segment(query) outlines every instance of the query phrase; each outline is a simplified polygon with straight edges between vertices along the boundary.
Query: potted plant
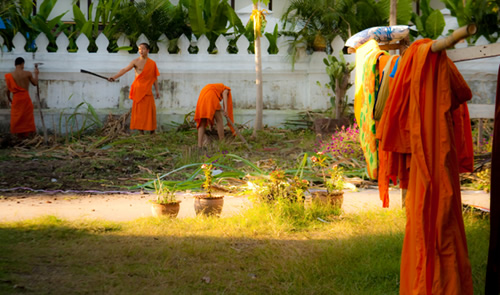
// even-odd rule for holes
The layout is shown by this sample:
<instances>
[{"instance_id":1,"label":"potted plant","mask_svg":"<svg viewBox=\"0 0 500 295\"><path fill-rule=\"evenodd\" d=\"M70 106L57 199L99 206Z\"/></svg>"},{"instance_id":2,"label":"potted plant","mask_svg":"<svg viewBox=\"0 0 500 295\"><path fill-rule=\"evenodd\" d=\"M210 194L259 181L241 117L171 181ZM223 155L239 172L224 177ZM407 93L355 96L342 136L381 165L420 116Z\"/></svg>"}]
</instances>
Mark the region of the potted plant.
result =
<instances>
[{"instance_id":1,"label":"potted plant","mask_svg":"<svg viewBox=\"0 0 500 295\"><path fill-rule=\"evenodd\" d=\"M326 190L316 190L311 193L313 201L316 201L325 204L329 204L340 209L342 205L343 201L343 190L344 186L343 171L342 167L337 165L333 165L330 169L325 169L328 165L326 155L322 152L318 152L316 156L312 156L311 159L313 165L319 167L321 170L323 180ZM329 177L327 179L327 173Z\"/></svg>"},{"instance_id":2,"label":"potted plant","mask_svg":"<svg viewBox=\"0 0 500 295\"><path fill-rule=\"evenodd\" d=\"M203 164L200 168L204 171L205 179L203 186L205 193L194 195L194 206L196 214L199 215L201 214L207 216L218 216L221 214L224 202L224 195L212 195L212 174L213 164Z\"/></svg>"},{"instance_id":3,"label":"potted plant","mask_svg":"<svg viewBox=\"0 0 500 295\"><path fill-rule=\"evenodd\" d=\"M180 209L180 201L176 199L175 192L176 192L175 188L171 189L164 185L158 176L154 183L156 198L155 200L151 200L151 208L153 216L158 217L164 216L169 217L175 218L177 216Z\"/></svg>"}]
</instances>

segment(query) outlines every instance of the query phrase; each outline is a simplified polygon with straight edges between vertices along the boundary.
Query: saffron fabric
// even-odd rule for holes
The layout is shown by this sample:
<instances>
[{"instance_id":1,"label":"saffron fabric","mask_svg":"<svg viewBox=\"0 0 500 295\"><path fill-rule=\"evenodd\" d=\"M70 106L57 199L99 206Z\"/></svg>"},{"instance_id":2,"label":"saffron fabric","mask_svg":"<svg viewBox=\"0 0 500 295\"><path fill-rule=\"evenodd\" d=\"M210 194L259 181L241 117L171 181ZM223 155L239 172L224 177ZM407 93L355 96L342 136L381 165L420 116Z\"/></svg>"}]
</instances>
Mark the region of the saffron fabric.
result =
<instances>
[{"instance_id":1,"label":"saffron fabric","mask_svg":"<svg viewBox=\"0 0 500 295\"><path fill-rule=\"evenodd\" d=\"M389 54L386 51L380 50L377 44L373 39L365 44L361 48L367 46L370 50L366 52L366 57L364 58L363 69L360 81L355 80L362 83L361 89L356 89L355 98L355 116L360 127L360 144L362 148L367 166L367 174L372 179L377 179L378 175L378 144L375 136L376 132L375 125L375 121L373 118L373 113L375 105L375 92L379 85L379 72L377 64L380 56Z\"/></svg>"},{"instance_id":2,"label":"saffron fabric","mask_svg":"<svg viewBox=\"0 0 500 295\"><path fill-rule=\"evenodd\" d=\"M436 53L429 51L433 40L423 39L415 42L409 47L402 58L384 111L387 121L379 127L384 128L380 144L381 149L406 154L411 154L406 205L407 220L401 260L400 279L400 294L473 294L471 270L462 215L462 209L459 176L459 171L466 167L460 167L462 162L459 153L469 153L468 149L456 145L457 134L463 134L463 139L468 140L468 130L464 127L471 122L465 122L468 112L465 101L472 99L471 91L444 51ZM453 114L457 109L467 115ZM455 119L462 117L462 123L456 124ZM463 157L470 159L471 154ZM464 128L460 131L454 128Z\"/></svg>"},{"instance_id":3,"label":"saffron fabric","mask_svg":"<svg viewBox=\"0 0 500 295\"><path fill-rule=\"evenodd\" d=\"M198 99L194 118L197 123L197 128L199 128L201 119L207 119L209 125L214 125L214 116L216 111L221 109L220 102L223 98L222 94L224 90L228 90L227 106L226 107L228 116L234 124L233 111L232 96L230 87L226 86L220 82L215 84L207 84L201 91ZM233 133L236 133L228 121L228 125Z\"/></svg>"},{"instance_id":4,"label":"saffron fabric","mask_svg":"<svg viewBox=\"0 0 500 295\"><path fill-rule=\"evenodd\" d=\"M34 115L33 113L34 109L28 90L25 89L17 85L11 73L5 74L5 80L9 91L13 94L12 98L11 111L10 128L10 132L14 134L22 133L35 132L36 128L34 120Z\"/></svg>"},{"instance_id":5,"label":"saffron fabric","mask_svg":"<svg viewBox=\"0 0 500 295\"><path fill-rule=\"evenodd\" d=\"M142 71L135 79L131 86L129 98L133 100L133 103L131 116L130 129L151 131L156 130L157 126L156 117L156 108L152 91L152 87L157 78L160 74L155 62L148 58Z\"/></svg>"}]
</instances>

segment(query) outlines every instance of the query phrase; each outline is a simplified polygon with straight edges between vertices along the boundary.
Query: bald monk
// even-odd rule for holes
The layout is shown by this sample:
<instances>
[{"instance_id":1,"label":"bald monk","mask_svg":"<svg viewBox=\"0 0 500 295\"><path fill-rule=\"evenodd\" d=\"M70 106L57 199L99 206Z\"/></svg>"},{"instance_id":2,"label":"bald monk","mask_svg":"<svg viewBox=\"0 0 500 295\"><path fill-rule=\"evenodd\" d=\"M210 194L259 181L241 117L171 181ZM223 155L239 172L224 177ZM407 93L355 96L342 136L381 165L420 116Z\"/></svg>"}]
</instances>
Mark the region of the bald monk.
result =
<instances>
[{"instance_id":1,"label":"bald monk","mask_svg":"<svg viewBox=\"0 0 500 295\"><path fill-rule=\"evenodd\" d=\"M201 91L197 104L194 118L197 123L198 135L198 147L202 147L205 141L205 132L207 125L213 126L215 121L216 126L219 139L220 140L224 139L224 135L223 116L227 116L234 122L233 116L232 97L230 88L221 83L216 84L207 84ZM229 128L234 134L234 131L228 121ZM223 104L222 109L220 104L221 100Z\"/></svg>"},{"instance_id":2,"label":"bald monk","mask_svg":"<svg viewBox=\"0 0 500 295\"><path fill-rule=\"evenodd\" d=\"M115 75L109 78L108 81L113 82L133 68L135 69L135 79L131 86L129 98L133 100L130 128L132 130L138 130L142 134L146 131L150 131L152 135L157 128L156 115L156 108L151 86L154 85L156 94L156 99L160 98L157 78L160 74L158 70L155 62L148 57L149 49L150 51L149 45L145 43L141 43L138 48L140 56L132 61L129 65L121 70Z\"/></svg>"},{"instance_id":3,"label":"bald monk","mask_svg":"<svg viewBox=\"0 0 500 295\"><path fill-rule=\"evenodd\" d=\"M35 67L34 73L24 70L24 66L25 62L23 58L19 57L15 61L15 70L11 73L5 74L5 79L7 86L7 90L6 92L9 103L11 103L11 111L10 132L16 135L20 138L24 138L36 131L33 112L34 108L28 91L30 82L34 86L38 85L38 76L39 72L37 67ZM13 96L11 99L11 92Z\"/></svg>"}]
</instances>

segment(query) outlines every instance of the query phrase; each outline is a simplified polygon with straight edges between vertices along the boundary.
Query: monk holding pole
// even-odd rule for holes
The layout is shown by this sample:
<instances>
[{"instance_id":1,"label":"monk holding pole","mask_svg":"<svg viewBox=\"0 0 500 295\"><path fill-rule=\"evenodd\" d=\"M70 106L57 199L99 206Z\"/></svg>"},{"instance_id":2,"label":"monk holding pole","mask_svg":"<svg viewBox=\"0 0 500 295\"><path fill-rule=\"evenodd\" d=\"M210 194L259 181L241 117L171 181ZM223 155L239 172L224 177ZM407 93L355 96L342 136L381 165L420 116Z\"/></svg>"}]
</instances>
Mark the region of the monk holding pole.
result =
<instances>
[{"instance_id":1,"label":"monk holding pole","mask_svg":"<svg viewBox=\"0 0 500 295\"><path fill-rule=\"evenodd\" d=\"M34 73L24 70L24 66L25 62L23 58L19 57L15 59L15 70L11 73L5 74L5 79L7 86L6 96L11 104L11 109L10 132L17 135L20 138L25 138L36 131L33 112L34 108L28 91L30 83L35 86L38 84L38 77L39 71L37 67L35 67ZM14 96L11 98L10 93Z\"/></svg>"},{"instance_id":2,"label":"monk holding pole","mask_svg":"<svg viewBox=\"0 0 500 295\"><path fill-rule=\"evenodd\" d=\"M154 84L157 99L160 98L157 78L160 74L155 62L148 57L149 49L149 45L145 43L141 43L138 48L140 56L132 61L129 65L121 70L115 75L109 78L108 81L113 82L133 68L135 69L135 79L131 86L129 98L133 100L130 128L132 130L138 130L142 134L146 131L150 131L152 135L157 128L156 115L156 108L154 98L152 91L152 87Z\"/></svg>"}]
</instances>

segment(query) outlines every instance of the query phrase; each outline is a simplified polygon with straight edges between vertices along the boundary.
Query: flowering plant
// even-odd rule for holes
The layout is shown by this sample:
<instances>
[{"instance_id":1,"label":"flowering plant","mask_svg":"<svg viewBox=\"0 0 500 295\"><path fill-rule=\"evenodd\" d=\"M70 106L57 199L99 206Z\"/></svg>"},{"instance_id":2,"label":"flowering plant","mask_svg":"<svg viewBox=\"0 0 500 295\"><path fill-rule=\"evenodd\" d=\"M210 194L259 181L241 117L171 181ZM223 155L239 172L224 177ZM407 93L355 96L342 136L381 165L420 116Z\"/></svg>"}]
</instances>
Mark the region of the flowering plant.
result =
<instances>
[{"instance_id":1,"label":"flowering plant","mask_svg":"<svg viewBox=\"0 0 500 295\"><path fill-rule=\"evenodd\" d=\"M312 156L311 159L313 166L319 167L321 170L322 175L324 183L326 183L326 177L325 170L328 165L327 161L327 157L322 151L316 153L317 156Z\"/></svg>"},{"instance_id":2,"label":"flowering plant","mask_svg":"<svg viewBox=\"0 0 500 295\"><path fill-rule=\"evenodd\" d=\"M205 181L203 183L203 188L209 196L210 197L212 197L212 178L213 180L212 171L213 165L211 164L203 164L201 167L201 168L204 172L205 177Z\"/></svg>"},{"instance_id":3,"label":"flowering plant","mask_svg":"<svg viewBox=\"0 0 500 295\"><path fill-rule=\"evenodd\" d=\"M327 192L330 193L334 191L342 191L344 187L343 170L343 168L337 165L333 165L329 170L330 177L325 183L326 189L327 187Z\"/></svg>"},{"instance_id":4,"label":"flowering plant","mask_svg":"<svg viewBox=\"0 0 500 295\"><path fill-rule=\"evenodd\" d=\"M295 198L295 202L296 201L303 199L305 191L307 191L309 187L309 181L305 179L302 179L296 176L292 179L292 181L290 187L292 194Z\"/></svg>"},{"instance_id":5,"label":"flowering plant","mask_svg":"<svg viewBox=\"0 0 500 295\"><path fill-rule=\"evenodd\" d=\"M362 150L359 141L359 135L360 131L358 126L355 122L352 126L343 127L339 130L332 134L330 141L320 142L320 147L319 148L322 152L331 154L333 158L342 158L349 159L355 162L360 162L364 161L363 151Z\"/></svg>"}]
</instances>

